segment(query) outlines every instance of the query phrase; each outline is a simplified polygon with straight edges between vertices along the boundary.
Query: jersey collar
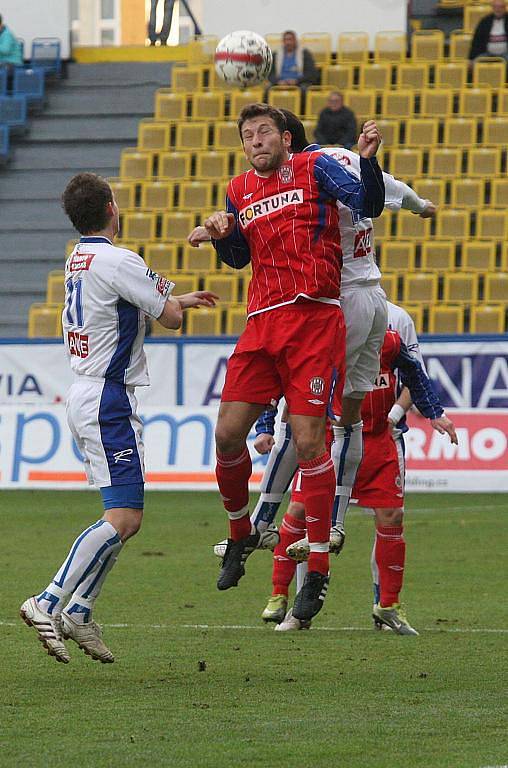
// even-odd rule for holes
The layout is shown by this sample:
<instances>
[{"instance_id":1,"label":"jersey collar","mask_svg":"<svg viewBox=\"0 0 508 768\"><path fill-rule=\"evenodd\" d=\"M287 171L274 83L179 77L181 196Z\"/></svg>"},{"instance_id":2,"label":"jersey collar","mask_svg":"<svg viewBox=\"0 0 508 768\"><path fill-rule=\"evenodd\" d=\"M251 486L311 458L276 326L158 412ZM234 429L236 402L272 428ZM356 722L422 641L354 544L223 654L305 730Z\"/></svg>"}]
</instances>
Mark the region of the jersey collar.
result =
<instances>
[{"instance_id":1,"label":"jersey collar","mask_svg":"<svg viewBox=\"0 0 508 768\"><path fill-rule=\"evenodd\" d=\"M319 150L321 149L321 146L319 144L315 143L312 143L310 144L304 148L303 152L309 152Z\"/></svg>"},{"instance_id":2,"label":"jersey collar","mask_svg":"<svg viewBox=\"0 0 508 768\"><path fill-rule=\"evenodd\" d=\"M112 245L114 244L108 239L108 238L100 236L98 237L86 236L82 236L79 241L81 243L106 243Z\"/></svg>"}]
</instances>

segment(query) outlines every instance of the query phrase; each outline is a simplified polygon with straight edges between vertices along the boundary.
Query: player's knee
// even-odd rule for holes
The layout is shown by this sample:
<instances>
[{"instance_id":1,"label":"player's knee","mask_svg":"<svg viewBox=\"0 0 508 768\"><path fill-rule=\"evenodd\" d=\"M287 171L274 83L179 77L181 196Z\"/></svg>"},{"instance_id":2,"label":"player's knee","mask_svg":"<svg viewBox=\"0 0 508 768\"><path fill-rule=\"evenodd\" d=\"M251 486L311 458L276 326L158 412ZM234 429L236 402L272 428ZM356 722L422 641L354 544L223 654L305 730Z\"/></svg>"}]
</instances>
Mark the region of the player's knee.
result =
<instances>
[{"instance_id":1,"label":"player's knee","mask_svg":"<svg viewBox=\"0 0 508 768\"><path fill-rule=\"evenodd\" d=\"M403 522L404 512L403 508L384 508L375 510L376 520L377 523L384 526L401 526Z\"/></svg>"},{"instance_id":2,"label":"player's knee","mask_svg":"<svg viewBox=\"0 0 508 768\"><path fill-rule=\"evenodd\" d=\"M107 509L104 514L103 518L112 524L123 542L135 535L139 530L141 526L143 515L143 509L125 508L118 508L114 509Z\"/></svg>"},{"instance_id":3,"label":"player's knee","mask_svg":"<svg viewBox=\"0 0 508 768\"><path fill-rule=\"evenodd\" d=\"M217 451L222 454L236 453L241 450L245 440L231 429L227 423L218 423L216 427L215 436Z\"/></svg>"},{"instance_id":4,"label":"player's knee","mask_svg":"<svg viewBox=\"0 0 508 768\"><path fill-rule=\"evenodd\" d=\"M304 461L309 461L321 455L325 450L325 444L322 435L308 434L297 436L293 435L296 449L297 458L299 462Z\"/></svg>"},{"instance_id":5,"label":"player's knee","mask_svg":"<svg viewBox=\"0 0 508 768\"><path fill-rule=\"evenodd\" d=\"M287 512L294 518L300 520L305 520L305 506L301 502L297 502L291 501L288 507Z\"/></svg>"}]
</instances>

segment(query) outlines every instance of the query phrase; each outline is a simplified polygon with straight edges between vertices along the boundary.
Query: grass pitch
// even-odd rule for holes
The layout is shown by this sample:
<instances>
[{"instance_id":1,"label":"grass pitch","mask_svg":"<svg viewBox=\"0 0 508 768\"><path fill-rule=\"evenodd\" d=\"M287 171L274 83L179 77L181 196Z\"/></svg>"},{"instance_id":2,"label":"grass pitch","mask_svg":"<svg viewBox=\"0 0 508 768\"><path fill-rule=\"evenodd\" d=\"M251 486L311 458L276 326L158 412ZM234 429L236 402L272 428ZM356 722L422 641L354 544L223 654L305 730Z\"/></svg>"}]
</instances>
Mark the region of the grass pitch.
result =
<instances>
[{"instance_id":1,"label":"grass pitch","mask_svg":"<svg viewBox=\"0 0 508 768\"><path fill-rule=\"evenodd\" d=\"M413 495L408 498L406 524L408 548L404 597L411 623L422 632L418 639L373 632L370 619L371 593L369 562L373 531L373 520L355 510L349 516L346 550L333 563L328 600L310 632L276 633L258 619L270 590L270 553L255 553L247 564L247 574L238 588L220 594L215 587L218 563L210 546L225 535L225 520L217 495L209 493L148 493L143 531L126 546L102 593L96 612L118 661L113 665L99 665L70 643L72 662L64 667L45 655L34 634L16 616L24 598L45 587L77 534L101 514L98 493L3 492L2 496L0 626L0 766L7 767L170 766L174 768L292 767L333 768L483 768L508 764L506 717L506 647L508 636L505 589L507 525L507 497L494 495Z\"/></svg>"}]
</instances>

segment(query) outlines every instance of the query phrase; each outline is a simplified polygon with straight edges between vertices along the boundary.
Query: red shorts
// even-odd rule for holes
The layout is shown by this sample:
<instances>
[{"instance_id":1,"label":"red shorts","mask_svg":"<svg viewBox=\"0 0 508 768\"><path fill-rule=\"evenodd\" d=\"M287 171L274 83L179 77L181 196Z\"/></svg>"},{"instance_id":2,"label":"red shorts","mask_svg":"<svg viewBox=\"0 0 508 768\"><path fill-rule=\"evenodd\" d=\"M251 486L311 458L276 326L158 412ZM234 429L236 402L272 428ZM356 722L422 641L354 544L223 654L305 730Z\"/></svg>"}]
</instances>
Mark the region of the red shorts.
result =
<instances>
[{"instance_id":1,"label":"red shorts","mask_svg":"<svg viewBox=\"0 0 508 768\"><path fill-rule=\"evenodd\" d=\"M226 377L222 395L222 402L235 401L268 405L278 401L284 395L291 415L323 416L326 412L335 380L341 392L344 381L345 357L345 328L342 310L336 305L307 300L303 300L296 303L287 305L251 316L228 362Z\"/></svg>"},{"instance_id":2,"label":"red shorts","mask_svg":"<svg viewBox=\"0 0 508 768\"><path fill-rule=\"evenodd\" d=\"M402 452L391 436L391 432L387 429L380 434L363 433L363 459L357 474L351 497L360 506L372 508L402 508L404 504L404 474L403 463Z\"/></svg>"}]
</instances>

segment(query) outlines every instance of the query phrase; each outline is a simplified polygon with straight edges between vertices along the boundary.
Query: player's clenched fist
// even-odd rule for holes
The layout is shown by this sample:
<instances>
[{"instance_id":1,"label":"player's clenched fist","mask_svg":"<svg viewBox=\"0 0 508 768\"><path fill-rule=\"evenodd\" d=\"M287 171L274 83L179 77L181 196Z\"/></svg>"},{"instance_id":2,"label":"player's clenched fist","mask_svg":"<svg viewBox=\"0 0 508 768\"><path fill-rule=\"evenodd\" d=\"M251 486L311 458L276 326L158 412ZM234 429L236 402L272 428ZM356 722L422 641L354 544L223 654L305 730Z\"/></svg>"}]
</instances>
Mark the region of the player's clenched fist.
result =
<instances>
[{"instance_id":1,"label":"player's clenched fist","mask_svg":"<svg viewBox=\"0 0 508 768\"><path fill-rule=\"evenodd\" d=\"M274 437L270 434L266 433L260 433L256 438L253 445L255 449L258 453L262 455L266 454L270 452L275 443Z\"/></svg>"},{"instance_id":2,"label":"player's clenched fist","mask_svg":"<svg viewBox=\"0 0 508 768\"><path fill-rule=\"evenodd\" d=\"M218 240L222 239L230 235L235 226L235 219L233 214L220 211L213 214L205 220L204 225L211 238Z\"/></svg>"},{"instance_id":3,"label":"player's clenched fist","mask_svg":"<svg viewBox=\"0 0 508 768\"><path fill-rule=\"evenodd\" d=\"M358 150L360 155L365 158L370 158L375 155L381 143L382 137L374 119L364 123L361 133L358 140Z\"/></svg>"}]
</instances>

